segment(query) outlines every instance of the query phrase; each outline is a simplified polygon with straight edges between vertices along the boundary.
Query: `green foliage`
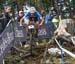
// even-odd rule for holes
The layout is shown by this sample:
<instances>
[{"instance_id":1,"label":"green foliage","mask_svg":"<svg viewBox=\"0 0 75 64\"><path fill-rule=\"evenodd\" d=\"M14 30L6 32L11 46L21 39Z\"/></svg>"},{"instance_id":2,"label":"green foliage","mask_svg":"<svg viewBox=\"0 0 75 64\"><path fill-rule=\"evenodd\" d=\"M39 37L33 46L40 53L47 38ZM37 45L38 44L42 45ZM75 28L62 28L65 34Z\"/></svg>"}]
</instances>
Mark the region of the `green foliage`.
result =
<instances>
[{"instance_id":1,"label":"green foliage","mask_svg":"<svg viewBox=\"0 0 75 64\"><path fill-rule=\"evenodd\" d=\"M21 9L24 4L28 2L31 6L33 6L37 7L38 10L42 10L42 9L48 12L48 9L49 7L55 5L52 3L56 1L53 0L0 0L0 4L1 2L0 7L0 12L1 12L3 4L8 4L12 5L13 3L12 2L14 1L18 3L15 5L18 5L18 8ZM70 5L74 6L75 4L74 5L75 1L75 0L72 0L72 3ZM64 3L68 2L70 0L64 0Z\"/></svg>"},{"instance_id":2,"label":"green foliage","mask_svg":"<svg viewBox=\"0 0 75 64\"><path fill-rule=\"evenodd\" d=\"M10 55L6 58L5 63L8 64L13 64L14 63L19 64L21 60L21 58L17 55ZM11 60L10 61L10 59L11 59Z\"/></svg>"}]
</instances>

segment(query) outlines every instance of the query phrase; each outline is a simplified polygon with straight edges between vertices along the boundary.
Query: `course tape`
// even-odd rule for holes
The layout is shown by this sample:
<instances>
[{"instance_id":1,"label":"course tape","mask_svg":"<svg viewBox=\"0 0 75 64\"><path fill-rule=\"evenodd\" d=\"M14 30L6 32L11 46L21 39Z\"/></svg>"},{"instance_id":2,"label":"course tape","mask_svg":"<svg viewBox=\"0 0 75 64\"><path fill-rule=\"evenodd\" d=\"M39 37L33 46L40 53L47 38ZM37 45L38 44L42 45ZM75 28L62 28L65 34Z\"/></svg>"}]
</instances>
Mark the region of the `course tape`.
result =
<instances>
[{"instance_id":1,"label":"course tape","mask_svg":"<svg viewBox=\"0 0 75 64\"><path fill-rule=\"evenodd\" d=\"M59 43L55 37L55 40L57 44L59 47L60 49L61 47L62 51L66 52L67 54L74 58L75 58L75 54L73 54L73 53L69 51L64 48L62 48L62 47Z\"/></svg>"}]
</instances>

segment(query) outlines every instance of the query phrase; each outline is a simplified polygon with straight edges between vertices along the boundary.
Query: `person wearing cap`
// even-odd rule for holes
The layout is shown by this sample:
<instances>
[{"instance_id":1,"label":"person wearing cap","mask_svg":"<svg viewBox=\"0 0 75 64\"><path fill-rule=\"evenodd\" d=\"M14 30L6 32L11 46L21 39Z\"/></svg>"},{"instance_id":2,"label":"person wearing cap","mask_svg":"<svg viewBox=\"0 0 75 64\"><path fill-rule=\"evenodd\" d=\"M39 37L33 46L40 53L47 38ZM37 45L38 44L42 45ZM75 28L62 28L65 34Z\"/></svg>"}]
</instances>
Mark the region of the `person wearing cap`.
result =
<instances>
[{"instance_id":1,"label":"person wearing cap","mask_svg":"<svg viewBox=\"0 0 75 64\"><path fill-rule=\"evenodd\" d=\"M23 18L24 14L25 13L21 10L20 10L17 17L16 21L19 22L20 22L21 18Z\"/></svg>"},{"instance_id":2,"label":"person wearing cap","mask_svg":"<svg viewBox=\"0 0 75 64\"><path fill-rule=\"evenodd\" d=\"M32 18L30 17L34 17L35 24L37 24L42 25L43 23L42 17L39 12L34 8L36 7L31 7L29 12L28 12L24 15L23 19L25 19L25 24L29 25L30 22L32 22ZM20 22L20 26L22 26L23 22L22 24L22 19Z\"/></svg>"}]
</instances>

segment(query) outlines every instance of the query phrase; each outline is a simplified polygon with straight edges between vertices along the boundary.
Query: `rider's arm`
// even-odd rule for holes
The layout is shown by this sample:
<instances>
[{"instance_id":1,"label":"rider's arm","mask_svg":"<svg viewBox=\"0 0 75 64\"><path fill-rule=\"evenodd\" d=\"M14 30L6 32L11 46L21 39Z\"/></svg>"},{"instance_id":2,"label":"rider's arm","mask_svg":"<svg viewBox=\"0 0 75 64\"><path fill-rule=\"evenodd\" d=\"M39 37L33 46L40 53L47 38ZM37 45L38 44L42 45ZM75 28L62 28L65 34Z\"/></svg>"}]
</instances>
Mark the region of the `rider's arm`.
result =
<instances>
[{"instance_id":1,"label":"rider's arm","mask_svg":"<svg viewBox=\"0 0 75 64\"><path fill-rule=\"evenodd\" d=\"M41 21L40 24L41 26L44 22L44 20L41 16L41 20L40 18Z\"/></svg>"},{"instance_id":2,"label":"rider's arm","mask_svg":"<svg viewBox=\"0 0 75 64\"><path fill-rule=\"evenodd\" d=\"M41 20L40 24L41 26L44 22L44 20L38 11L36 11L37 14L40 20Z\"/></svg>"}]
</instances>

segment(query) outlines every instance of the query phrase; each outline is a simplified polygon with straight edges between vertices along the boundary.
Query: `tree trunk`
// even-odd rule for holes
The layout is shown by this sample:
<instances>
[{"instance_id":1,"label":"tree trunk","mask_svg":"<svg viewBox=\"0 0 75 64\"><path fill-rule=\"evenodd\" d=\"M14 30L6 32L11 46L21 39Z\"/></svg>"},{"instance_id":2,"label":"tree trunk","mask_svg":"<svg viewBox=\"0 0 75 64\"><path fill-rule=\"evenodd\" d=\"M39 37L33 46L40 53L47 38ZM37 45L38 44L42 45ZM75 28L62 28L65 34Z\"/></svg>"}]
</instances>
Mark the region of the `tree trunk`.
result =
<instances>
[{"instance_id":1,"label":"tree trunk","mask_svg":"<svg viewBox=\"0 0 75 64\"><path fill-rule=\"evenodd\" d=\"M41 10L41 6L40 3L41 5L41 0L37 0L36 3L35 3L38 10L39 11L41 12L42 8Z\"/></svg>"}]
</instances>

